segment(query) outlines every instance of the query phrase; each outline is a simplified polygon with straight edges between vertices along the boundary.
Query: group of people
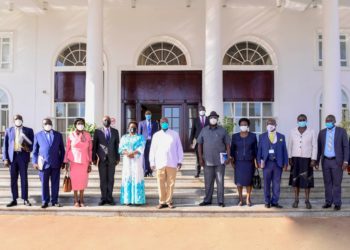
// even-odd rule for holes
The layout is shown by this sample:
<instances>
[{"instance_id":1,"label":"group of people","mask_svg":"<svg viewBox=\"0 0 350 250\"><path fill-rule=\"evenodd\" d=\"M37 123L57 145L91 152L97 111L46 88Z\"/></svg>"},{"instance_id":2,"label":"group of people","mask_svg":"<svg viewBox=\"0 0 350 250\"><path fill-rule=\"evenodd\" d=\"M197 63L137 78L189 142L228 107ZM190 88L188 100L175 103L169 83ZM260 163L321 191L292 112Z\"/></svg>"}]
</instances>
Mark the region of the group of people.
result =
<instances>
[{"instance_id":1,"label":"group of people","mask_svg":"<svg viewBox=\"0 0 350 250\"><path fill-rule=\"evenodd\" d=\"M14 126L6 129L3 151L4 166L10 167L12 200L7 206L12 207L17 205L18 193L17 178L20 174L23 205L31 206L28 196L28 167L31 151L33 167L38 170L42 186L42 208L46 208L50 205L57 207L62 207L58 201L61 169L65 169L70 176L74 195L74 207L85 207L84 195L92 165L97 165L100 179L101 200L98 205L116 205L113 194L115 171L122 155L123 162L120 195L120 205L141 205L146 203L145 186L144 178L151 176L156 170L159 198L158 209L169 207L174 209L173 194L177 171L181 169L183 158L183 150L179 134L170 128L168 120L165 116L160 121L160 127L153 121L151 111L146 111L145 115L146 119L138 124L132 121L128 125L128 132L119 139L119 131L111 126L111 117L103 116L102 127L95 130L93 137L85 129L85 119L77 118L74 122L74 130L68 135L65 146L62 134L54 130L52 120L46 117L42 123L42 130L34 135L33 129L23 126L23 117L19 115L14 116ZM334 204L334 210L341 210L341 185L344 171L348 168L349 150L349 141L346 131L342 128L335 126L336 121L334 115L328 115L325 122L326 128L319 132L318 138L313 130L308 127L306 114L297 116L297 127L291 130L287 143L284 135L276 131L277 125L274 119L267 119L266 132L260 135L258 141L256 134L249 131L250 120L242 117L238 123L240 132L233 134L231 138L225 128L219 125L219 116L214 110L207 117L205 107L200 106L199 115L192 124L190 141L197 154L197 164L195 178L199 177L204 167L205 193L204 199L199 206L211 205L215 181L217 188L217 202L220 207L224 207L224 179L226 166L231 164L234 168L234 180L239 193L238 206L252 206L251 196L254 172L259 168L263 170L265 207L283 208L279 203L282 171L291 167L289 184L294 188L295 193L294 208L298 208L300 188L305 190L305 207L311 210L310 191L314 186L313 170L321 163L325 188L325 203L322 208L329 208ZM247 192L246 200L242 199L244 186Z\"/></svg>"}]
</instances>

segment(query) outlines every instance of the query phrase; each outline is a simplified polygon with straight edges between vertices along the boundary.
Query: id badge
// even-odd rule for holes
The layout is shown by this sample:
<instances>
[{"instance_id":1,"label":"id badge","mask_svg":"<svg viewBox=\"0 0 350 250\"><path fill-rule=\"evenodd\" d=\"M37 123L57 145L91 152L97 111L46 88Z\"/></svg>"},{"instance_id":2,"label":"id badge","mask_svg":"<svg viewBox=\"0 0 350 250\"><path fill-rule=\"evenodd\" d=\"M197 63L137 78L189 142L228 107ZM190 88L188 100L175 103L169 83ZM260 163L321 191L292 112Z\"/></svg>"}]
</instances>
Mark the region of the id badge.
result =
<instances>
[{"instance_id":1,"label":"id badge","mask_svg":"<svg viewBox=\"0 0 350 250\"><path fill-rule=\"evenodd\" d=\"M274 152L275 154L274 149L270 149L269 152L269 154L274 154Z\"/></svg>"}]
</instances>

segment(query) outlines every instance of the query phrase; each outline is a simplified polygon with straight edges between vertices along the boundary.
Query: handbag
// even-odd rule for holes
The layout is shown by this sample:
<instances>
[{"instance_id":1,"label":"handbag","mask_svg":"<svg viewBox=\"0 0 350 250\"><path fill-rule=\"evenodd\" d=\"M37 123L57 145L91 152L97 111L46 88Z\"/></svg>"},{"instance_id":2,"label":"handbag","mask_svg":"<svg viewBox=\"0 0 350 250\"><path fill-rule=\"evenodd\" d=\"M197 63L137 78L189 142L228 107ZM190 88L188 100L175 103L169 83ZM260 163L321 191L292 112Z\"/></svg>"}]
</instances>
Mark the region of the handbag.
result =
<instances>
[{"instance_id":1,"label":"handbag","mask_svg":"<svg viewBox=\"0 0 350 250\"><path fill-rule=\"evenodd\" d=\"M69 173L67 170L66 172L63 183L63 191L66 192L71 192L72 190L71 177L70 179Z\"/></svg>"},{"instance_id":2,"label":"handbag","mask_svg":"<svg viewBox=\"0 0 350 250\"><path fill-rule=\"evenodd\" d=\"M261 189L262 187L261 183L261 179L260 174L258 169L256 168L255 172L254 173L253 179L252 180L253 184L253 188L256 189Z\"/></svg>"}]
</instances>

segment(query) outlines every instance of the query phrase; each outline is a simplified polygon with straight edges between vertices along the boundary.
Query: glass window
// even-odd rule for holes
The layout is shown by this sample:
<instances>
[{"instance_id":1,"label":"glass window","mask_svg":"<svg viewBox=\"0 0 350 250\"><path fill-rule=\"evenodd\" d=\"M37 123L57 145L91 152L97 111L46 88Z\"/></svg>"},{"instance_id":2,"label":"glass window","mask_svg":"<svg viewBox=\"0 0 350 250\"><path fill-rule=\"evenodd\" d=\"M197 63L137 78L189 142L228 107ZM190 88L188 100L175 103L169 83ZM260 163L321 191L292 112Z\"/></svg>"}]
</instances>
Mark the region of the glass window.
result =
<instances>
[{"instance_id":1,"label":"glass window","mask_svg":"<svg viewBox=\"0 0 350 250\"><path fill-rule=\"evenodd\" d=\"M12 54L12 45L13 47L12 40L12 33L2 32L0 32L0 71L1 69L6 70L10 70L12 67L12 59L13 61Z\"/></svg>"},{"instance_id":2,"label":"glass window","mask_svg":"<svg viewBox=\"0 0 350 250\"><path fill-rule=\"evenodd\" d=\"M348 57L347 55L348 51L347 46L348 48L348 41L347 35L340 35L340 63L341 67L347 67L348 65ZM318 35L318 66L323 66L323 37L322 35Z\"/></svg>"},{"instance_id":3,"label":"glass window","mask_svg":"<svg viewBox=\"0 0 350 250\"><path fill-rule=\"evenodd\" d=\"M64 49L61 52L56 60L56 66L62 67L63 66L86 66L86 43L75 43L69 45Z\"/></svg>"}]
</instances>

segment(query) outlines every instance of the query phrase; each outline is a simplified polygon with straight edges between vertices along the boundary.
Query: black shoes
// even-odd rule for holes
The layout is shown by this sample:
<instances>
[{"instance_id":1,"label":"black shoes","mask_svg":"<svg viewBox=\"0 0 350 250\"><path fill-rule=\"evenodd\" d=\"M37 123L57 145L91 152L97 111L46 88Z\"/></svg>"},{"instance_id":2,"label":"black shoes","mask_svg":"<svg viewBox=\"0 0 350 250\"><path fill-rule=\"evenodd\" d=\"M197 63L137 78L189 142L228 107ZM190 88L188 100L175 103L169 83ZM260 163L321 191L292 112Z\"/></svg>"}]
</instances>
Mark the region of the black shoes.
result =
<instances>
[{"instance_id":1,"label":"black shoes","mask_svg":"<svg viewBox=\"0 0 350 250\"><path fill-rule=\"evenodd\" d=\"M337 211L341 210L341 206L339 205L335 205L334 208L335 211Z\"/></svg>"},{"instance_id":2,"label":"black shoes","mask_svg":"<svg viewBox=\"0 0 350 250\"><path fill-rule=\"evenodd\" d=\"M159 206L158 204L156 208L159 209L167 208L168 206L168 204L159 204Z\"/></svg>"},{"instance_id":3,"label":"black shoes","mask_svg":"<svg viewBox=\"0 0 350 250\"><path fill-rule=\"evenodd\" d=\"M144 177L153 177L153 176L152 172L148 172L150 173L146 173L145 172Z\"/></svg>"},{"instance_id":4,"label":"black shoes","mask_svg":"<svg viewBox=\"0 0 350 250\"><path fill-rule=\"evenodd\" d=\"M32 205L28 200L24 200L24 203L22 203L26 206L32 206Z\"/></svg>"},{"instance_id":5,"label":"black shoes","mask_svg":"<svg viewBox=\"0 0 350 250\"><path fill-rule=\"evenodd\" d=\"M43 203L45 204L42 204L41 208L45 209L48 208L48 203Z\"/></svg>"},{"instance_id":6,"label":"black shoes","mask_svg":"<svg viewBox=\"0 0 350 250\"><path fill-rule=\"evenodd\" d=\"M306 202L305 200L306 207L307 209L311 209L312 207L311 203L307 200Z\"/></svg>"},{"instance_id":7,"label":"black shoes","mask_svg":"<svg viewBox=\"0 0 350 250\"><path fill-rule=\"evenodd\" d=\"M218 203L218 206L221 207L225 207L225 204L223 203Z\"/></svg>"},{"instance_id":8,"label":"black shoes","mask_svg":"<svg viewBox=\"0 0 350 250\"><path fill-rule=\"evenodd\" d=\"M109 201L108 204L112 206L116 205L116 202L114 201Z\"/></svg>"},{"instance_id":9,"label":"black shoes","mask_svg":"<svg viewBox=\"0 0 350 250\"><path fill-rule=\"evenodd\" d=\"M213 204L210 202L206 202L204 201L200 203L199 206L205 206Z\"/></svg>"},{"instance_id":10,"label":"black shoes","mask_svg":"<svg viewBox=\"0 0 350 250\"><path fill-rule=\"evenodd\" d=\"M295 200L293 204L292 205L293 208L298 208L299 200Z\"/></svg>"},{"instance_id":11,"label":"black shoes","mask_svg":"<svg viewBox=\"0 0 350 250\"><path fill-rule=\"evenodd\" d=\"M14 200L12 201L8 204L5 206L10 207L17 206L17 202L18 201Z\"/></svg>"},{"instance_id":12,"label":"black shoes","mask_svg":"<svg viewBox=\"0 0 350 250\"><path fill-rule=\"evenodd\" d=\"M272 206L268 203L265 203L265 208L270 208Z\"/></svg>"},{"instance_id":13,"label":"black shoes","mask_svg":"<svg viewBox=\"0 0 350 250\"><path fill-rule=\"evenodd\" d=\"M324 209L331 208L332 205L327 203L323 205L322 208Z\"/></svg>"},{"instance_id":14,"label":"black shoes","mask_svg":"<svg viewBox=\"0 0 350 250\"><path fill-rule=\"evenodd\" d=\"M103 206L107 204L107 202L103 200L101 200L98 204L98 206Z\"/></svg>"},{"instance_id":15,"label":"black shoes","mask_svg":"<svg viewBox=\"0 0 350 250\"><path fill-rule=\"evenodd\" d=\"M276 204L271 204L271 207L278 208L278 209L282 209L283 207L284 206L278 204L278 203Z\"/></svg>"},{"instance_id":16,"label":"black shoes","mask_svg":"<svg viewBox=\"0 0 350 250\"><path fill-rule=\"evenodd\" d=\"M193 177L195 178L199 178L200 176L200 172L197 172L195 176Z\"/></svg>"}]
</instances>

